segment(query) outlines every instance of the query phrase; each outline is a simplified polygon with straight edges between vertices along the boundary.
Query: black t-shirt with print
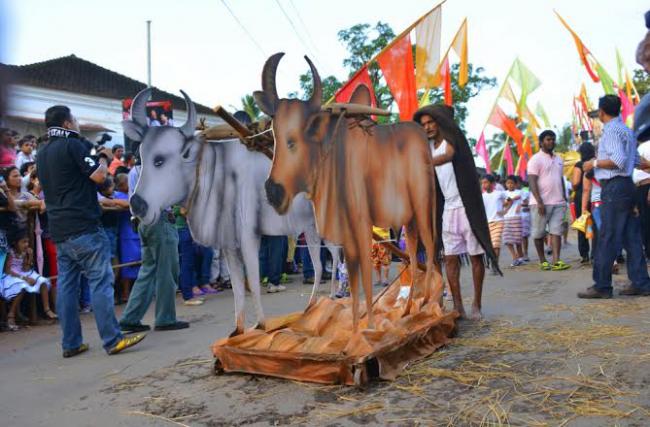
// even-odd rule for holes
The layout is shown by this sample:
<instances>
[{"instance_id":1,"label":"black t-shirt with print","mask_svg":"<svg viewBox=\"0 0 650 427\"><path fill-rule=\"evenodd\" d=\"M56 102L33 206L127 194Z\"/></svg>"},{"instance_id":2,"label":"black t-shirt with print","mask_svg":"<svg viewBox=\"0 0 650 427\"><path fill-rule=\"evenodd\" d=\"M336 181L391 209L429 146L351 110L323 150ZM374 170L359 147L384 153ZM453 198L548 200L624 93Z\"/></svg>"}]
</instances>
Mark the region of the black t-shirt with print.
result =
<instances>
[{"instance_id":1,"label":"black t-shirt with print","mask_svg":"<svg viewBox=\"0 0 650 427\"><path fill-rule=\"evenodd\" d=\"M96 184L89 178L99 166L99 162L90 155L90 148L89 144L79 139L79 135L72 131L65 129L55 132L59 128L49 128L50 140L39 149L37 160L37 173L44 192L50 234L54 242L58 243L79 235L96 231L100 228L101 211L97 198L97 191Z\"/></svg>"}]
</instances>

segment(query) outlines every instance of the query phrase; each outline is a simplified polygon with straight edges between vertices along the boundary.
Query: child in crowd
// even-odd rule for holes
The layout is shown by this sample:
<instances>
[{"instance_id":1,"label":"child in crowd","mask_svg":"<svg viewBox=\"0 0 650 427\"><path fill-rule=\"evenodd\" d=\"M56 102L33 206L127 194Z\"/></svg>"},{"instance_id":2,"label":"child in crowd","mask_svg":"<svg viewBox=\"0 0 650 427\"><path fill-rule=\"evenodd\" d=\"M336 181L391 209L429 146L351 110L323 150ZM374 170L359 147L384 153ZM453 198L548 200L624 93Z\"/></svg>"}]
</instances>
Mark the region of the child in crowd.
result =
<instances>
[{"instance_id":1,"label":"child in crowd","mask_svg":"<svg viewBox=\"0 0 650 427\"><path fill-rule=\"evenodd\" d=\"M120 213L129 209L129 205L128 200L118 199L115 196L115 183L112 176L108 175L102 184L98 186L98 200L103 212L102 211L101 223L110 245L111 259L112 264L116 266L119 262L118 255L118 233ZM115 292L116 304L121 304L127 302L127 297L124 295L118 296L118 292ZM119 281L116 278L116 285Z\"/></svg>"},{"instance_id":2,"label":"child in crowd","mask_svg":"<svg viewBox=\"0 0 650 427\"><path fill-rule=\"evenodd\" d=\"M19 151L16 158L16 168L22 169L23 164L28 162L35 163L35 157L33 153L34 148L36 139L33 135L27 135L20 140L18 144L19 148Z\"/></svg>"},{"instance_id":3,"label":"child in crowd","mask_svg":"<svg viewBox=\"0 0 650 427\"><path fill-rule=\"evenodd\" d=\"M49 280L39 275L34 269L33 253L29 245L29 241L26 230L21 229L15 233L12 239L11 248L4 265L4 275L2 278L2 285L3 295L8 295L11 299L18 296L23 290L29 293L40 293L44 312L46 317L52 320L57 319L57 315L51 310L49 294L51 287ZM10 322L16 318L17 312L12 306L13 312L9 313L14 317L8 321Z\"/></svg>"},{"instance_id":4,"label":"child in crowd","mask_svg":"<svg viewBox=\"0 0 650 427\"><path fill-rule=\"evenodd\" d=\"M482 196L488 222L491 242L493 247L498 261L500 254L501 244L504 227L504 204L506 197L505 191L495 190L495 177L489 174L482 178L481 184L483 192ZM492 271L494 275L498 275L497 265L492 265Z\"/></svg>"},{"instance_id":5,"label":"child in crowd","mask_svg":"<svg viewBox=\"0 0 650 427\"><path fill-rule=\"evenodd\" d=\"M511 175L506 178L506 202L504 208L505 212L504 217L505 222L502 240L507 247L513 259L511 267L516 267L525 263L522 250L522 225L520 213L522 196L521 192L517 187L517 176Z\"/></svg>"},{"instance_id":6,"label":"child in crowd","mask_svg":"<svg viewBox=\"0 0 650 427\"><path fill-rule=\"evenodd\" d=\"M346 257L342 256L339 262L337 268L337 272L338 270L337 276L339 283L339 288L336 294L335 293L336 298L342 298L350 296L348 276L347 267L345 262L345 258Z\"/></svg>"},{"instance_id":7,"label":"child in crowd","mask_svg":"<svg viewBox=\"0 0 650 427\"><path fill-rule=\"evenodd\" d=\"M374 270L377 276L377 282L375 282L375 286L388 286L389 282L388 278L391 261L391 255L381 243L373 239L371 250L371 259ZM373 226L373 232L378 235L384 241L389 240L390 234L388 230ZM382 272L383 274L384 279L382 281Z\"/></svg>"},{"instance_id":8,"label":"child in crowd","mask_svg":"<svg viewBox=\"0 0 650 427\"><path fill-rule=\"evenodd\" d=\"M128 209L129 201L128 175L122 173L115 176L115 186L114 201L123 203L127 209L118 212L118 243L119 263L124 264L141 260L141 251L140 240L138 235L131 223L131 215ZM139 266L122 267L119 272L119 281L120 285L119 294L119 302L124 303L128 301L130 290L139 272Z\"/></svg>"}]
</instances>

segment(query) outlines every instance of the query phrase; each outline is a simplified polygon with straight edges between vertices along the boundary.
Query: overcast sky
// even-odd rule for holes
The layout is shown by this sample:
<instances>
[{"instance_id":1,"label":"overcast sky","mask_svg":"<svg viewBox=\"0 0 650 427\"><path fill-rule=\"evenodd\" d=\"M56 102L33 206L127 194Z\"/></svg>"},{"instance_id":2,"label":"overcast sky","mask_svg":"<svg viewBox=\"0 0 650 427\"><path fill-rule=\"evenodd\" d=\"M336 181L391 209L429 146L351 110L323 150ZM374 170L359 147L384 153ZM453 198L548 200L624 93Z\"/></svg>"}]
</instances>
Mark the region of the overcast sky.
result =
<instances>
[{"instance_id":1,"label":"overcast sky","mask_svg":"<svg viewBox=\"0 0 650 427\"><path fill-rule=\"evenodd\" d=\"M195 101L208 105L239 105L241 96L260 88L261 69L266 58L279 50L287 53L279 68L278 89L281 95L299 89L298 76L307 69L302 54L314 56L321 75L335 74L341 80L348 76L341 62L347 53L337 38L338 31L358 23L388 22L397 34L434 5L435 1L413 0L278 0L298 30L293 29L276 0L225 0L256 42L241 29L220 0L94 1L0 0L4 5L3 63L26 64L72 54L141 81L146 81L146 20L152 20L152 52L153 84L172 93L184 89ZM645 33L643 14L650 5L647 0L623 0L615 2L603 0L448 0L442 8L442 50L446 49L463 18L468 17L470 62L483 67L501 83L516 55L539 77L543 84L530 99L531 108L538 99L542 102L555 126L571 121L571 98L585 81L593 99L602 94L600 85L592 83L579 61L573 40L551 11L555 8L569 22L595 56L616 80L615 47L619 47L628 68L638 68L634 60L635 48ZM497 88L483 92L469 103L468 136L477 137L484 125L497 92Z\"/></svg>"}]
</instances>

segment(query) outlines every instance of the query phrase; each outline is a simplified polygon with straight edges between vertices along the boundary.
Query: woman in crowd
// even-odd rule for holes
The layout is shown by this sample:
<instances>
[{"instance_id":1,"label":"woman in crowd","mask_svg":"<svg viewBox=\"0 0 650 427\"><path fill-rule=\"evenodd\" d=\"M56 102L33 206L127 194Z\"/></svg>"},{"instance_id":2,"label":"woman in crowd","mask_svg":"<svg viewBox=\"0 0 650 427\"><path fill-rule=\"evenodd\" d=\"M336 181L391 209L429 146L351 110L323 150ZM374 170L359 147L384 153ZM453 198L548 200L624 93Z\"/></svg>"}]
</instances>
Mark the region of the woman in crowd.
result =
<instances>
[{"instance_id":1,"label":"woman in crowd","mask_svg":"<svg viewBox=\"0 0 650 427\"><path fill-rule=\"evenodd\" d=\"M141 260L141 252L140 239L131 222L131 215L128 209L129 205L129 201L128 175L122 173L115 176L115 187L114 200L123 204L127 208L117 213L118 219L117 230L119 245L118 251L119 255L119 263L124 264L139 261ZM139 266L122 267L119 271L119 281L120 285L119 294L119 302L124 303L128 301L130 290L138 274Z\"/></svg>"},{"instance_id":2,"label":"woman in crowd","mask_svg":"<svg viewBox=\"0 0 650 427\"><path fill-rule=\"evenodd\" d=\"M581 160L576 163L573 168L571 178L571 185L574 191L574 199L575 215L578 219L582 214L583 187L584 173L582 169L583 162L581 153ZM581 264L586 264L590 262L589 243L584 233L578 230L578 248L581 259ZM583 142L579 148L579 151L584 151L586 152L593 151L593 146L587 142ZM588 146L584 148L583 146Z\"/></svg>"}]
</instances>

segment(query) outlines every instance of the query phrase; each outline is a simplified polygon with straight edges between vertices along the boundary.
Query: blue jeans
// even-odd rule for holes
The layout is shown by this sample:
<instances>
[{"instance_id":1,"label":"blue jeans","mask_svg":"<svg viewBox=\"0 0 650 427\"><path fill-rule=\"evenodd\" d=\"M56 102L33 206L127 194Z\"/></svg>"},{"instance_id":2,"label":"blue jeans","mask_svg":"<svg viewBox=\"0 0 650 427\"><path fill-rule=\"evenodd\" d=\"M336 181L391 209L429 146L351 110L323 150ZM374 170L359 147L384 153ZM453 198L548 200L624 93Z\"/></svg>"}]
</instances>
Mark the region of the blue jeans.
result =
<instances>
[{"instance_id":1,"label":"blue jeans","mask_svg":"<svg viewBox=\"0 0 650 427\"><path fill-rule=\"evenodd\" d=\"M635 206L636 189L630 177L622 178L618 177L611 180L603 186L601 196L602 203L600 207L601 225L599 232L597 250L593 268L593 279L597 290L607 293L612 293L612 266L622 248L625 248L627 255L627 269L628 277L635 288L642 289L650 289L650 279L648 275L647 266L641 243L640 218L632 212Z\"/></svg>"},{"instance_id":2,"label":"blue jeans","mask_svg":"<svg viewBox=\"0 0 650 427\"><path fill-rule=\"evenodd\" d=\"M315 274L312 261L307 247L301 247L296 249L296 251L299 251L299 259L302 264L303 268L303 275L304 279L310 279L314 278ZM323 273L325 273L325 267L327 260L329 252L325 247L321 247L319 251L322 268ZM332 266L333 271L337 266ZM323 242L320 243L323 245Z\"/></svg>"},{"instance_id":3,"label":"blue jeans","mask_svg":"<svg viewBox=\"0 0 650 427\"><path fill-rule=\"evenodd\" d=\"M114 294L113 283L114 277L111 265L110 245L105 233L101 229L95 232L84 234L56 244L57 250L58 279L57 292L57 309L62 335L62 346L64 350L76 349L83 343L81 325L79 317L79 301L81 277L82 272L87 279L91 294L91 299L98 331L103 343L103 347L107 350L115 345L122 337L117 319L114 312Z\"/></svg>"},{"instance_id":4,"label":"blue jeans","mask_svg":"<svg viewBox=\"0 0 650 427\"><path fill-rule=\"evenodd\" d=\"M286 258L286 254L283 258L283 247L286 236L262 236L261 241L259 254L260 264L260 277L262 278L267 277L270 283L274 285L278 285L280 280Z\"/></svg>"},{"instance_id":5,"label":"blue jeans","mask_svg":"<svg viewBox=\"0 0 650 427\"><path fill-rule=\"evenodd\" d=\"M195 284L194 277L194 269L195 257L193 241L190 233L189 228L186 227L178 229L179 242L178 247L180 258L180 276L179 285L183 299L186 300L193 298L193 293L192 289Z\"/></svg>"},{"instance_id":6,"label":"blue jeans","mask_svg":"<svg viewBox=\"0 0 650 427\"><path fill-rule=\"evenodd\" d=\"M194 245L195 263L194 267L195 275L195 283L198 285L206 285L210 283L211 269L212 261L214 254L214 252L212 248L199 245L195 243Z\"/></svg>"}]
</instances>

